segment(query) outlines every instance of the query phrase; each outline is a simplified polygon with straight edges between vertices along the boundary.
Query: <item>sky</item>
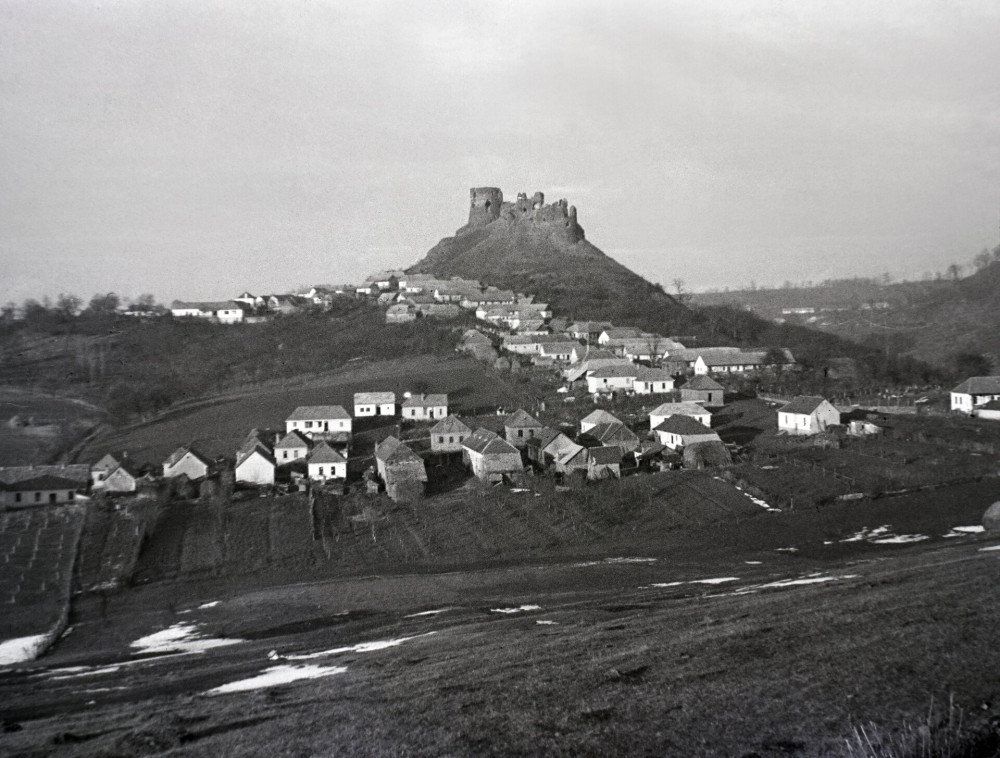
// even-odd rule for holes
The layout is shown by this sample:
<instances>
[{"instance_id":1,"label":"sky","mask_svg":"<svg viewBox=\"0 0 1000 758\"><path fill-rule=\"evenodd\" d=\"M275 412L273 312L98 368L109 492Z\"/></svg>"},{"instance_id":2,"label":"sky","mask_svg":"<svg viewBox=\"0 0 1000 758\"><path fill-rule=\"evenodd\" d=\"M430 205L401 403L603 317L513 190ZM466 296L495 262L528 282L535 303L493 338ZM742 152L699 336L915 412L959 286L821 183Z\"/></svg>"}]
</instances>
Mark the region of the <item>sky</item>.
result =
<instances>
[{"instance_id":1,"label":"sky","mask_svg":"<svg viewBox=\"0 0 1000 758\"><path fill-rule=\"evenodd\" d=\"M498 186L511 200L521 191L568 199L592 243L645 277L669 285L678 277L694 289L856 276L921 277L1000 242L1000 2L723 1L339 2L332 0L0 0L0 301L113 291L129 298L152 292L159 299L225 299L243 292L283 292L310 284L356 282L375 269L407 266L467 221L470 186Z\"/></svg>"}]
</instances>

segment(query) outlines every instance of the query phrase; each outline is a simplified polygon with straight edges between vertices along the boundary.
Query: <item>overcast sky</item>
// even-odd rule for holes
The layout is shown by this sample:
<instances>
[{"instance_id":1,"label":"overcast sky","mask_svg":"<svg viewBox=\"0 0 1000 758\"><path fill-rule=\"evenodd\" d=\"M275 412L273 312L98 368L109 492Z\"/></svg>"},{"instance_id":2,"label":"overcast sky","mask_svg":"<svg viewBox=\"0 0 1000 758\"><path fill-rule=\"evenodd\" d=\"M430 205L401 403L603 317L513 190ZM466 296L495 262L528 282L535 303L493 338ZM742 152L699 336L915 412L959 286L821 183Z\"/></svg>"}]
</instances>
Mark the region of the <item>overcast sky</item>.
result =
<instances>
[{"instance_id":1,"label":"overcast sky","mask_svg":"<svg viewBox=\"0 0 1000 758\"><path fill-rule=\"evenodd\" d=\"M668 2L337 2L325 0L0 0L0 300L111 290L129 296L151 291L162 300L230 297L242 291L284 291L298 285L355 281L376 268L408 265L465 222L470 186L500 186L507 197L538 190L576 205L589 241L643 275L668 284L677 276L699 288L883 273L920 276L1000 243L1000 2L978 2Z\"/></svg>"}]
</instances>

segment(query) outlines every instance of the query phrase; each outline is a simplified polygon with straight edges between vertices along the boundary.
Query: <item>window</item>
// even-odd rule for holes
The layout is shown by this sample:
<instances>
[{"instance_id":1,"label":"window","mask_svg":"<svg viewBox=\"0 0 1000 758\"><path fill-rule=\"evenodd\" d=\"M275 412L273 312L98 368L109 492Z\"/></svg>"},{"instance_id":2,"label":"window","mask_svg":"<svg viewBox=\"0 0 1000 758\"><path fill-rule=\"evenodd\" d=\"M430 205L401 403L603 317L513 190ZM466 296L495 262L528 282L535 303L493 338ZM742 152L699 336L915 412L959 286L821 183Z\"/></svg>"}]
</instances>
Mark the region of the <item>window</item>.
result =
<instances>
[{"instance_id":1,"label":"window","mask_svg":"<svg viewBox=\"0 0 1000 758\"><path fill-rule=\"evenodd\" d=\"M283 459L287 460L289 455L289 453L286 449L286 451L283 451Z\"/></svg>"},{"instance_id":2,"label":"window","mask_svg":"<svg viewBox=\"0 0 1000 758\"><path fill-rule=\"evenodd\" d=\"M18 503L22 501L22 493L18 492L15 496L15 502L19 502Z\"/></svg>"},{"instance_id":3,"label":"window","mask_svg":"<svg viewBox=\"0 0 1000 758\"><path fill-rule=\"evenodd\" d=\"M305 428L311 428L313 422L311 421L306 421L304 424Z\"/></svg>"},{"instance_id":4,"label":"window","mask_svg":"<svg viewBox=\"0 0 1000 758\"><path fill-rule=\"evenodd\" d=\"M324 474L324 469L321 465L319 468L318 466L318 474L321 478Z\"/></svg>"},{"instance_id":5,"label":"window","mask_svg":"<svg viewBox=\"0 0 1000 758\"><path fill-rule=\"evenodd\" d=\"M453 436L449 436L449 443L453 443L454 442L454 438Z\"/></svg>"},{"instance_id":6,"label":"window","mask_svg":"<svg viewBox=\"0 0 1000 758\"><path fill-rule=\"evenodd\" d=\"M41 493L39 492L35 492L34 494L34 498L35 502L40 502L41 500Z\"/></svg>"},{"instance_id":7,"label":"window","mask_svg":"<svg viewBox=\"0 0 1000 758\"><path fill-rule=\"evenodd\" d=\"M439 444L444 444L444 438L443 436L439 436L438 438Z\"/></svg>"},{"instance_id":8,"label":"window","mask_svg":"<svg viewBox=\"0 0 1000 758\"><path fill-rule=\"evenodd\" d=\"M73 500L75 499L75 492L73 491L69 491L68 494L68 500L72 501Z\"/></svg>"},{"instance_id":9,"label":"window","mask_svg":"<svg viewBox=\"0 0 1000 758\"><path fill-rule=\"evenodd\" d=\"M517 436L520 438L524 436L524 432L523 429L518 429L517 432Z\"/></svg>"}]
</instances>

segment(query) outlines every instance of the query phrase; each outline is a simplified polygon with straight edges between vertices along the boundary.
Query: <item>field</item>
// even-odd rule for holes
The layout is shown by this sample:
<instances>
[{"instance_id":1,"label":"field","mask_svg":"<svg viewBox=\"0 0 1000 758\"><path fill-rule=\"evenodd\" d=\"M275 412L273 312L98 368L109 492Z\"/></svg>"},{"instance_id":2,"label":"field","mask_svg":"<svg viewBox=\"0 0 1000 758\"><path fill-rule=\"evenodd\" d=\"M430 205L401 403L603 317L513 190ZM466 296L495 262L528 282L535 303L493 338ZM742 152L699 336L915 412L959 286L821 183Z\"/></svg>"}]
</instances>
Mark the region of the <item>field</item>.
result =
<instances>
[{"instance_id":1,"label":"field","mask_svg":"<svg viewBox=\"0 0 1000 758\"><path fill-rule=\"evenodd\" d=\"M385 362L349 364L334 372L300 381L275 382L181 406L148 423L124 428L95 438L78 455L80 461L96 461L106 452L128 450L131 457L141 462L160 463L180 445L196 443L206 454L232 456L251 428L284 429L284 419L299 405L339 404L353 414L353 395L356 391L394 390L400 403L404 391L445 392L456 410L472 410L476 407L506 405L515 407L530 400L517 385L469 358L454 356L449 358L431 357L404 358Z\"/></svg>"},{"instance_id":2,"label":"field","mask_svg":"<svg viewBox=\"0 0 1000 758\"><path fill-rule=\"evenodd\" d=\"M104 414L100 409L81 400L35 391L0 386L0 465L23 465L46 462L65 451L89 430L98 424ZM15 416L28 426L11 426L9 422Z\"/></svg>"},{"instance_id":3,"label":"field","mask_svg":"<svg viewBox=\"0 0 1000 758\"><path fill-rule=\"evenodd\" d=\"M276 558L297 552L278 543L303 540L310 527L302 511L272 509L270 520L252 503L233 505L232 515L247 526L231 537L241 548L191 536L212 521L210 509L187 505L166 517L174 535L151 549L173 567L118 593L84 593L73 606L72 631L42 660L0 674L0 752L13 755L391 755L672 755L845 756L846 742L862 724L875 742L912 739L930 711L931 737L961 720L954 732L973 755L993 755L1000 744L1000 652L994 642L1000 610L989 600L1000 577L997 539L951 528L971 525L1000 490L992 481L923 493L779 514L756 509L742 517L687 524L667 496L632 510L608 501L590 522L621 520L604 538L580 538L577 557L481 550L479 565L380 565L375 572L354 554L325 579L304 566L323 562L323 542L297 567ZM499 544L531 532L512 508L487 525ZM921 533L920 542L877 542L874 527L899 535ZM367 531L343 538L352 544L392 542ZM623 552L625 534L642 547ZM197 556L222 556L212 568ZM470 523L479 510L469 497Z\"/></svg>"}]
</instances>

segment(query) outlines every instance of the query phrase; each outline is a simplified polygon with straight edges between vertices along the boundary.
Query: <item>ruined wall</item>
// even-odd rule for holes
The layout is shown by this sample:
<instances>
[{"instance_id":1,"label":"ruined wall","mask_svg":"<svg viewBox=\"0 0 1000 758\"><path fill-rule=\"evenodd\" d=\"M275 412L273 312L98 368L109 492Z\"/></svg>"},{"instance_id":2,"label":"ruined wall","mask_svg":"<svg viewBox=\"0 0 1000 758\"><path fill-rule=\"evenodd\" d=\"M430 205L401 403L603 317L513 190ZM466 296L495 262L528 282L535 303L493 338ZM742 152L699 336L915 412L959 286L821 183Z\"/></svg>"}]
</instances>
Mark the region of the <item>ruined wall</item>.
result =
<instances>
[{"instance_id":1,"label":"ruined wall","mask_svg":"<svg viewBox=\"0 0 1000 758\"><path fill-rule=\"evenodd\" d=\"M470 208L468 228L482 227L499 220L511 223L527 223L539 225L539 231L546 231L559 234L572 243L584 239L584 230L578 225L576 208L568 205L565 199L546 205L544 194L536 191L530 198L526 193L518 193L516 201L503 201L503 193L499 188L482 187L470 189Z\"/></svg>"}]
</instances>

